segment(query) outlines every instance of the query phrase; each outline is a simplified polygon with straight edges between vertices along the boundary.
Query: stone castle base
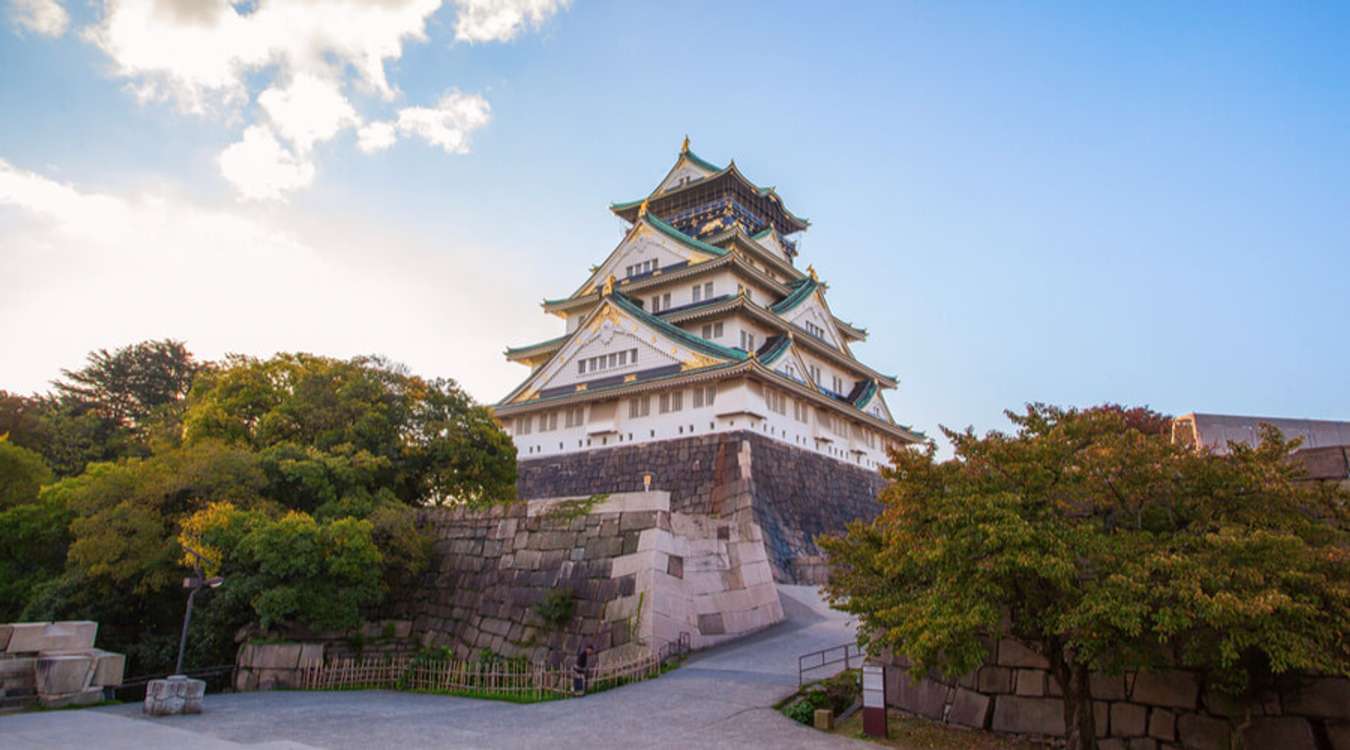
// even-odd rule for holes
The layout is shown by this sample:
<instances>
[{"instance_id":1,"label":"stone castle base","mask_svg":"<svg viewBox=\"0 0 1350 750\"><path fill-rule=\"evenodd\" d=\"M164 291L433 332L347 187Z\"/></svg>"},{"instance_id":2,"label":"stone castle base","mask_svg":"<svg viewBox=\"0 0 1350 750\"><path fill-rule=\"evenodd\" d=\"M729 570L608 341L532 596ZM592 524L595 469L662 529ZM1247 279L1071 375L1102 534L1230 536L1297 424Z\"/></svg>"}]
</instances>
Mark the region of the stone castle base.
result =
<instances>
[{"instance_id":1,"label":"stone castle base","mask_svg":"<svg viewBox=\"0 0 1350 750\"><path fill-rule=\"evenodd\" d=\"M651 475L651 489L669 492L671 512L717 514L730 498L748 496L755 520L761 529L776 581L798 583L822 583L825 572L824 559L814 541L818 534L842 531L851 519L873 519L881 509L877 497L885 481L878 473L780 442L747 430L520 461L517 495L526 499L640 491L644 486L644 475Z\"/></svg>"}]
</instances>

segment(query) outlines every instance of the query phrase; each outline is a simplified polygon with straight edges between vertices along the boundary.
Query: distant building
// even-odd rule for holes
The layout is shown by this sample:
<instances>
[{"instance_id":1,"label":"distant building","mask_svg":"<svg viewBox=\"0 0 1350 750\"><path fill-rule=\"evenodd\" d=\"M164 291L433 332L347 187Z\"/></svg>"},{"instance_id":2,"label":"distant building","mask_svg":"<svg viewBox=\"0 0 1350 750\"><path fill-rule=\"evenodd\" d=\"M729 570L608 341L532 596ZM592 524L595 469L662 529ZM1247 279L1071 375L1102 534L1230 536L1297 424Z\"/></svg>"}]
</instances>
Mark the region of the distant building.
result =
<instances>
[{"instance_id":1,"label":"distant building","mask_svg":"<svg viewBox=\"0 0 1350 750\"><path fill-rule=\"evenodd\" d=\"M1173 419L1172 438L1174 442L1222 454L1228 452L1230 442L1255 447L1259 442L1261 424L1268 424L1279 430L1286 439L1300 438L1302 442L1294 456L1302 461L1313 479L1344 480L1350 478L1350 422L1339 421L1261 417L1196 413L1189 413Z\"/></svg>"}]
</instances>

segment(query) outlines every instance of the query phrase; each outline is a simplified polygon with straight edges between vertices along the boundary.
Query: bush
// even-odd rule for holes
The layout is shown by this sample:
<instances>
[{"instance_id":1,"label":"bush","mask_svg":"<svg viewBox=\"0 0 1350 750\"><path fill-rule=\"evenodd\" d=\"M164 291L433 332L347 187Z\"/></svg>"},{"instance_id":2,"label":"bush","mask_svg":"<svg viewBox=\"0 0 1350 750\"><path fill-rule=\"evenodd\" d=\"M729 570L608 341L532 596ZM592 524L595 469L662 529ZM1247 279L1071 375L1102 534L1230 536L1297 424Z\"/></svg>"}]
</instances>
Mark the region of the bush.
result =
<instances>
[{"instance_id":1,"label":"bush","mask_svg":"<svg viewBox=\"0 0 1350 750\"><path fill-rule=\"evenodd\" d=\"M564 627L572 618L575 606L575 600L573 592L567 589L552 589L535 607L536 613L550 626L556 629Z\"/></svg>"},{"instance_id":2,"label":"bush","mask_svg":"<svg viewBox=\"0 0 1350 750\"><path fill-rule=\"evenodd\" d=\"M858 679L858 672L850 670L834 676L820 683L820 692L829 707L833 710L836 715L840 715L850 708L859 698L861 691Z\"/></svg>"}]
</instances>

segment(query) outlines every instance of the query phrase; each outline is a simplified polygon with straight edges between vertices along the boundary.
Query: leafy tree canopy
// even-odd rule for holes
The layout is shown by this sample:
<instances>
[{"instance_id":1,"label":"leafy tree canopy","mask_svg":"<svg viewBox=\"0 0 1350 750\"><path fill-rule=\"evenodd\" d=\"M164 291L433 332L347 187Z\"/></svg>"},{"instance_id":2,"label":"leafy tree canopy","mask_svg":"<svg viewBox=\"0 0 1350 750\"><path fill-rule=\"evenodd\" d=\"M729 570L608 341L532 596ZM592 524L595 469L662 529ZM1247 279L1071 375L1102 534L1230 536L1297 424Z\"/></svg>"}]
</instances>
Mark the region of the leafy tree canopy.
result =
<instances>
[{"instance_id":1,"label":"leafy tree canopy","mask_svg":"<svg viewBox=\"0 0 1350 750\"><path fill-rule=\"evenodd\" d=\"M1044 655L1063 688L1070 747L1087 748L1095 741L1088 674L1176 664L1208 670L1212 686L1240 695L1265 675L1301 670L1350 675L1350 568L1345 495L1332 486L1300 481L1300 469L1286 458L1295 446L1270 429L1257 450L1235 445L1226 457L1176 447L1148 415L1114 406L1080 411L1035 405L1008 415L1017 430L1012 434L944 431L955 447L955 459L938 463L934 450L895 452L877 521L852 524L845 535L821 540L834 565L827 591L834 604L859 616L864 640L909 656L916 671L936 668L954 675L980 666L990 637L1011 636Z\"/></svg>"},{"instance_id":2,"label":"leafy tree canopy","mask_svg":"<svg viewBox=\"0 0 1350 750\"><path fill-rule=\"evenodd\" d=\"M11 443L6 434L0 434L0 510L36 500L40 486L51 480L51 472L41 455Z\"/></svg>"}]
</instances>

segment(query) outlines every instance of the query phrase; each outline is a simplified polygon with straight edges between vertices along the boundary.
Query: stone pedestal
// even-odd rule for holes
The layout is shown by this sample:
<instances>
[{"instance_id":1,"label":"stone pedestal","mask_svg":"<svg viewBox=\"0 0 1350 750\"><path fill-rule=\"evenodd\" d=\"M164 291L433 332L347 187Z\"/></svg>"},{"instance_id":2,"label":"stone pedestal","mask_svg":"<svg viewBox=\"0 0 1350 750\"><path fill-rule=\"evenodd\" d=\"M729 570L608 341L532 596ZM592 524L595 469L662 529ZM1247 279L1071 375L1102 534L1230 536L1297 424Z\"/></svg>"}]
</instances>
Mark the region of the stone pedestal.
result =
<instances>
[{"instance_id":1,"label":"stone pedestal","mask_svg":"<svg viewBox=\"0 0 1350 750\"><path fill-rule=\"evenodd\" d=\"M188 678L184 675L173 675L165 679L153 680L148 684L144 704L144 713L154 716L160 716L201 713L206 686L205 681Z\"/></svg>"}]
</instances>

